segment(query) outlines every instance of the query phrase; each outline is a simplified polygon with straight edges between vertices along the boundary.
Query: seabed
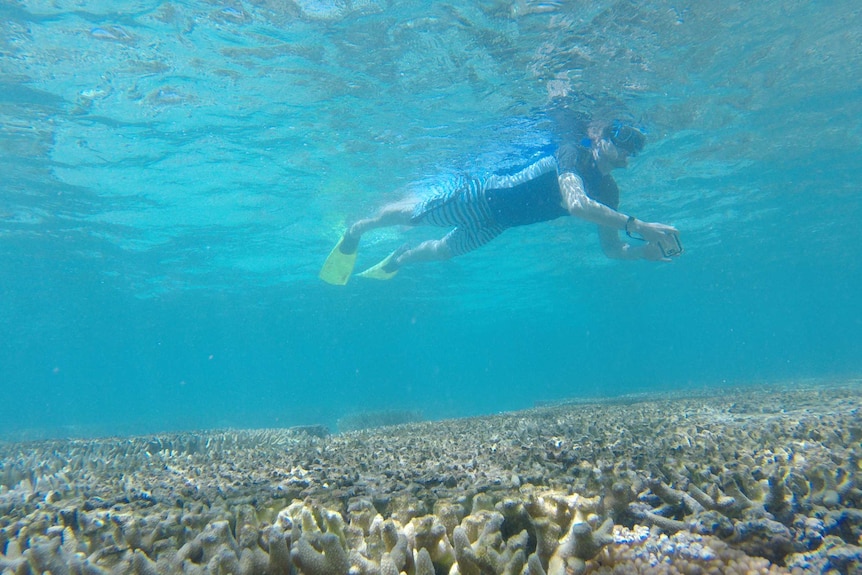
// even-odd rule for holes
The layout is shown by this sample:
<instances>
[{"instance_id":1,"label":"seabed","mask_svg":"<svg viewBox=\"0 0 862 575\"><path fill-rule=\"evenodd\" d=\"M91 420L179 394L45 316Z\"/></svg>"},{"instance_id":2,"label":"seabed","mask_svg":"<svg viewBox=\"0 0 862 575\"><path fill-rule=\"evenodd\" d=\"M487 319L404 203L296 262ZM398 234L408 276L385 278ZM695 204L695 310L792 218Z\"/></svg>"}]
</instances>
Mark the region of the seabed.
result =
<instances>
[{"instance_id":1,"label":"seabed","mask_svg":"<svg viewBox=\"0 0 862 575\"><path fill-rule=\"evenodd\" d=\"M862 573L862 430L860 380L724 389L699 394L632 397L593 402L575 402L480 418L411 424L325 436L314 428L198 432L127 438L0 443L0 574L133 574L471 575L564 575L602 573Z\"/></svg>"}]
</instances>

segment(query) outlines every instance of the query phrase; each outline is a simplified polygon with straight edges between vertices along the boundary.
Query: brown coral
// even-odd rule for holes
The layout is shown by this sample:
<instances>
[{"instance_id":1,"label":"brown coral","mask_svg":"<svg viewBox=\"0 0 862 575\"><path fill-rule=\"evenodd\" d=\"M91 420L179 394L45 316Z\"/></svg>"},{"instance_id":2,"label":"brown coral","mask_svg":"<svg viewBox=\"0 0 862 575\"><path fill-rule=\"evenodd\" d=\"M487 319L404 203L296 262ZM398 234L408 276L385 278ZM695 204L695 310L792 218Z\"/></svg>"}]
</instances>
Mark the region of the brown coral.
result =
<instances>
[{"instance_id":1,"label":"brown coral","mask_svg":"<svg viewBox=\"0 0 862 575\"><path fill-rule=\"evenodd\" d=\"M0 444L0 570L12 572L79 570L83 572L293 574L356 572L363 575L443 572L539 575L547 570L591 573L631 567L650 568L649 547L667 571L707 569L717 560L724 569L779 570L775 564L811 561L849 572L854 568L862 529L860 478L860 395L855 385L818 390L772 388L759 394L749 390L707 398L679 398L565 405L488 418L400 427L395 442L391 431L322 436L284 430L191 433L142 438ZM710 549L714 556L687 556L664 547L669 541L680 549ZM638 541L624 540L639 524L653 527ZM618 524L610 542L608 521Z\"/></svg>"}]
</instances>

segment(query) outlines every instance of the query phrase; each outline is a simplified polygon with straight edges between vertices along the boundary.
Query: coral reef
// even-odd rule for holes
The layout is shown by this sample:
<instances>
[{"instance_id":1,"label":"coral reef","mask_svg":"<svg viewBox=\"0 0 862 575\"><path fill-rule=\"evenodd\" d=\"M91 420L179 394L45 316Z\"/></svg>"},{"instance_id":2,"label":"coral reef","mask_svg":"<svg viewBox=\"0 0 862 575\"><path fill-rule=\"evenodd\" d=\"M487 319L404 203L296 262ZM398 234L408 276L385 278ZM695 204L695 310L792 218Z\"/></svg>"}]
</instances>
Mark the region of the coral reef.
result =
<instances>
[{"instance_id":1,"label":"coral reef","mask_svg":"<svg viewBox=\"0 0 862 575\"><path fill-rule=\"evenodd\" d=\"M138 438L0 443L0 571L1 575L64 574L213 575L582 575L594 573L862 573L862 425L858 382L824 388L803 386L725 392L719 397L673 397L548 406L524 412L475 419L399 426L397 433L369 430L333 435L306 429L191 433Z\"/></svg>"},{"instance_id":2,"label":"coral reef","mask_svg":"<svg viewBox=\"0 0 862 575\"><path fill-rule=\"evenodd\" d=\"M422 422L424 418L421 411L417 410L393 410L366 411L348 414L338 419L337 426L339 432L347 432L413 423Z\"/></svg>"}]
</instances>

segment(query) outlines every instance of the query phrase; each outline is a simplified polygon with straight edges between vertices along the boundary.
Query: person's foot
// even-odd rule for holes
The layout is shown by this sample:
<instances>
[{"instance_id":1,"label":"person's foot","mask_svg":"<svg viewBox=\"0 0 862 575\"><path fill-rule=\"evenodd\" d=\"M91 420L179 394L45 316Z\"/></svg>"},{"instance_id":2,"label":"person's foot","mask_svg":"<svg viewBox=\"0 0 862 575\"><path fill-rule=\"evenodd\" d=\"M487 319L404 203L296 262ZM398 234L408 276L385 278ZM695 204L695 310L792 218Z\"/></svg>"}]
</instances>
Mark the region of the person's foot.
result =
<instances>
[{"instance_id":1,"label":"person's foot","mask_svg":"<svg viewBox=\"0 0 862 575\"><path fill-rule=\"evenodd\" d=\"M401 255L409 249L405 245L389 254L389 255L377 264L359 274L358 277L380 280L389 280L397 274L403 262L399 261Z\"/></svg>"},{"instance_id":2,"label":"person's foot","mask_svg":"<svg viewBox=\"0 0 862 575\"><path fill-rule=\"evenodd\" d=\"M402 263L400 259L403 254L409 250L408 245L404 244L393 252L387 259L386 263L381 268L388 273L394 273L401 267Z\"/></svg>"},{"instance_id":3,"label":"person's foot","mask_svg":"<svg viewBox=\"0 0 862 575\"><path fill-rule=\"evenodd\" d=\"M352 233L354 227L352 226L346 230L342 238L339 249L343 254L354 254L357 250L361 235Z\"/></svg>"}]
</instances>

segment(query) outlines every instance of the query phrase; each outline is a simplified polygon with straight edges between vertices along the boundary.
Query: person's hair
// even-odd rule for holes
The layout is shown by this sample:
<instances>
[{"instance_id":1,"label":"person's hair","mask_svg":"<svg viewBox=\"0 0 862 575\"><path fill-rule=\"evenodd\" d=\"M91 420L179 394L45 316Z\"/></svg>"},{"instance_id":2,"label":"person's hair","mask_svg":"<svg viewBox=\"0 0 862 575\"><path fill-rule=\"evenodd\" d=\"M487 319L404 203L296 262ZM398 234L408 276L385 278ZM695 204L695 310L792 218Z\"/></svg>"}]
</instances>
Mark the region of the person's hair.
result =
<instances>
[{"instance_id":1,"label":"person's hair","mask_svg":"<svg viewBox=\"0 0 862 575\"><path fill-rule=\"evenodd\" d=\"M630 124L617 120L604 128L602 137L609 140L618 148L625 150L629 155L634 156L642 150L645 144L645 135L639 130Z\"/></svg>"}]
</instances>

